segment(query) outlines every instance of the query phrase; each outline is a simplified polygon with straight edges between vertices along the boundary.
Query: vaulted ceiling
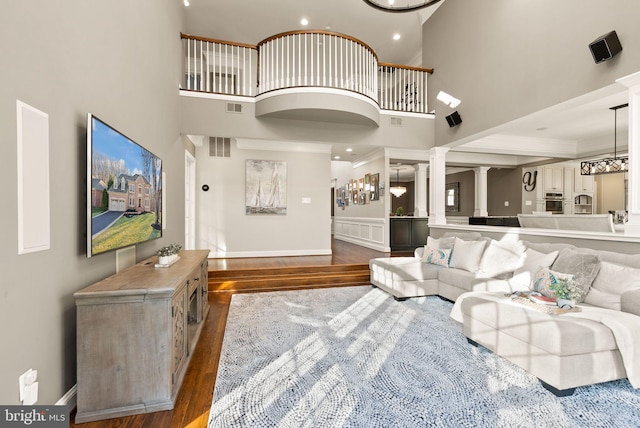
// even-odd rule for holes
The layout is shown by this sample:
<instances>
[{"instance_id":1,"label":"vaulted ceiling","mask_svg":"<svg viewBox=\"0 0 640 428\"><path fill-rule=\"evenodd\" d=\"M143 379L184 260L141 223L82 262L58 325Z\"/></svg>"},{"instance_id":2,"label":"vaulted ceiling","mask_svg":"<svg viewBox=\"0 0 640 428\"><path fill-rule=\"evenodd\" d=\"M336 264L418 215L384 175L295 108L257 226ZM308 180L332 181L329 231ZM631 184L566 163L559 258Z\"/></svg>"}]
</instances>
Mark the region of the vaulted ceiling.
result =
<instances>
[{"instance_id":1,"label":"vaulted ceiling","mask_svg":"<svg viewBox=\"0 0 640 428\"><path fill-rule=\"evenodd\" d=\"M356 37L370 46L377 52L380 61L409 65L430 67L422 62L422 25L446 0L421 10L403 13L391 13L377 10L369 6L362 0L190 0L190 6L185 8L187 33L216 39L255 44L268 37L283 32L300 29L314 29L335 31ZM496 161L520 165L553 160L576 159L613 152L614 126L613 112L609 108L627 101L627 92L616 84L610 87L500 126L454 144L447 159L459 158L458 165L464 165L469 153L495 154ZM628 111L623 110L617 114L618 150L626 150ZM301 24L302 17L310 22L305 26ZM400 35L400 40L392 40L395 33ZM510 162L504 162L510 156Z\"/></svg>"}]
</instances>

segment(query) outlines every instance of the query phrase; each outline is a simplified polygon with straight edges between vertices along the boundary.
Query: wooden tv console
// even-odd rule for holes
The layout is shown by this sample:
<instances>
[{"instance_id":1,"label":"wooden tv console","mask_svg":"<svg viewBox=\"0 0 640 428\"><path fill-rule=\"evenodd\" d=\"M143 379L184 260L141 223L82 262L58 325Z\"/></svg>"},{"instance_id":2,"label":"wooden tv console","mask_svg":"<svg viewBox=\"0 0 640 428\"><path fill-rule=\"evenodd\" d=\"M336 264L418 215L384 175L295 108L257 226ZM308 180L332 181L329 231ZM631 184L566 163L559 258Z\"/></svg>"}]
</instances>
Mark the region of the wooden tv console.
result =
<instances>
[{"instance_id":1,"label":"wooden tv console","mask_svg":"<svg viewBox=\"0 0 640 428\"><path fill-rule=\"evenodd\" d=\"M208 312L208 250L180 251L180 260L167 268L154 267L158 260L155 256L81 290L74 294L77 312L77 408L76 423L172 409L182 381Z\"/></svg>"}]
</instances>

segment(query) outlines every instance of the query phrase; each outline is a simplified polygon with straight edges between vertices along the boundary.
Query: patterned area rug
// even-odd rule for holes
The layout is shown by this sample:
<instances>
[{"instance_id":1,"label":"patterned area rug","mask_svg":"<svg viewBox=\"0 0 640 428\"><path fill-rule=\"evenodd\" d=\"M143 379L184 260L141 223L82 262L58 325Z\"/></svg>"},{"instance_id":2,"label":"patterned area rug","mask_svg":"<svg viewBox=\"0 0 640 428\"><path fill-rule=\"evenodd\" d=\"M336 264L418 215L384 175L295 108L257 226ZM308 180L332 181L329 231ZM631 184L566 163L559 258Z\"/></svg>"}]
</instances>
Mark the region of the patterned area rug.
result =
<instances>
[{"instance_id":1,"label":"patterned area rug","mask_svg":"<svg viewBox=\"0 0 640 428\"><path fill-rule=\"evenodd\" d=\"M452 304L435 297L417 298L398 303L385 292L373 287L348 287L341 288L234 295L231 303L208 427L564 427L640 427L640 390L636 391L624 380L578 388L572 397L558 398L543 388L532 375L481 347L475 348L468 344L458 324L449 317Z\"/></svg>"}]
</instances>

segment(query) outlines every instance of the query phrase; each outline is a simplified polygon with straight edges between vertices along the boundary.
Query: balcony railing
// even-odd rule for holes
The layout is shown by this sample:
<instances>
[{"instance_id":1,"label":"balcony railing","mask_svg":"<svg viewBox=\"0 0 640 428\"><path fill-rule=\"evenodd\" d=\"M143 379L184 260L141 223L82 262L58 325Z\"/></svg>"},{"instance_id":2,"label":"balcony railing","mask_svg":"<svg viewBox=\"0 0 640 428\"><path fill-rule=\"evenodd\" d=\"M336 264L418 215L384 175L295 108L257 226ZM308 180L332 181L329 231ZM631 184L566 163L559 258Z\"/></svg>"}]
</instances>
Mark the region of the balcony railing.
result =
<instances>
[{"instance_id":1,"label":"balcony railing","mask_svg":"<svg viewBox=\"0 0 640 428\"><path fill-rule=\"evenodd\" d=\"M258 60L256 46L193 36L182 35L184 59L184 89L205 92L231 95L256 96L256 72Z\"/></svg>"},{"instance_id":2,"label":"balcony railing","mask_svg":"<svg viewBox=\"0 0 640 428\"><path fill-rule=\"evenodd\" d=\"M377 68L377 58L372 49L365 44L351 37L337 33L322 31L294 31L273 36L259 43L260 60L259 93L285 88L307 86L343 89L353 91L375 99L377 91L377 80L375 76Z\"/></svg>"},{"instance_id":3,"label":"balcony railing","mask_svg":"<svg viewBox=\"0 0 640 428\"><path fill-rule=\"evenodd\" d=\"M383 109L388 110L427 113L427 77L433 70L378 62L376 53L363 42L343 34L324 31L294 31L276 35L261 41L257 46L204 38L183 34L184 70L184 89L203 92L254 97L275 90L300 87L332 88L354 92L372 99Z\"/></svg>"}]
</instances>

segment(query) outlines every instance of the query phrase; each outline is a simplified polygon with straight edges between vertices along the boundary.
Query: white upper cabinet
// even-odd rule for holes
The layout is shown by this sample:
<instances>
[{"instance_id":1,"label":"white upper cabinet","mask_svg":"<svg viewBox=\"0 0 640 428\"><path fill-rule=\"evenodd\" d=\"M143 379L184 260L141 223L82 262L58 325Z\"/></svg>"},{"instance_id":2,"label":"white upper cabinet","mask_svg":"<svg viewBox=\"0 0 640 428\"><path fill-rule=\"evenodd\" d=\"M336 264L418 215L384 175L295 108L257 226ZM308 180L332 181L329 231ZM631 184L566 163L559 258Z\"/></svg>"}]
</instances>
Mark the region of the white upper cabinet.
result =
<instances>
[{"instance_id":1,"label":"white upper cabinet","mask_svg":"<svg viewBox=\"0 0 640 428\"><path fill-rule=\"evenodd\" d=\"M545 192L562 192L564 183L563 180L563 166L544 166L544 186Z\"/></svg>"},{"instance_id":2,"label":"white upper cabinet","mask_svg":"<svg viewBox=\"0 0 640 428\"><path fill-rule=\"evenodd\" d=\"M577 194L588 193L594 193L594 177L587 175L580 175L580 168L575 168L574 185L573 191Z\"/></svg>"}]
</instances>

